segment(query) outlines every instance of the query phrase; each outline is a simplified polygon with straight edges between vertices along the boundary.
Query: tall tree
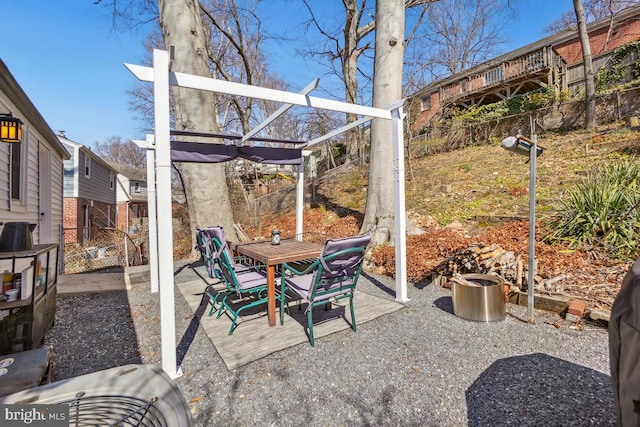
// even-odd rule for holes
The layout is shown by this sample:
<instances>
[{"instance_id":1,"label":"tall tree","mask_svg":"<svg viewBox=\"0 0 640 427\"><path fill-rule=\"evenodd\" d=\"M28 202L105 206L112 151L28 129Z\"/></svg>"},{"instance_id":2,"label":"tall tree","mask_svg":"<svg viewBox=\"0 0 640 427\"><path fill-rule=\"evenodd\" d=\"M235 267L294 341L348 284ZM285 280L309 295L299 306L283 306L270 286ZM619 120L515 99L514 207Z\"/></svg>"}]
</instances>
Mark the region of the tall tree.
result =
<instances>
[{"instance_id":1,"label":"tall tree","mask_svg":"<svg viewBox=\"0 0 640 427\"><path fill-rule=\"evenodd\" d=\"M199 4L197 0L159 0L159 20L165 46L174 48L174 56L172 62L172 71L204 76L210 76L208 52L210 51L209 40L201 19ZM208 164L186 163L179 166L184 185L193 236L195 233L193 229L197 226L203 227L214 224L222 224L230 239L237 240L225 172L224 164ZM205 132L219 133L217 118L216 96L209 92L174 87L172 91L175 128L182 130L194 130Z\"/></svg>"},{"instance_id":2,"label":"tall tree","mask_svg":"<svg viewBox=\"0 0 640 427\"><path fill-rule=\"evenodd\" d=\"M361 60L372 47L372 41L370 36L376 28L377 19L372 13L371 3L366 0L342 0L343 20L339 23L340 30L330 30L320 22L311 6L311 2L303 0L311 16L309 26L315 28L325 40L324 45L319 49L316 44L302 50L303 55L316 57L325 65L327 58L332 66L333 73L342 79L344 86L344 98L347 103L367 103L362 94L361 80L370 81L372 77L370 69L361 65ZM362 157L364 150L364 143L358 129L354 128L346 133L345 139L351 160ZM422 10L435 0L406 0L402 3L406 10ZM356 114L346 113L346 123L352 123L357 119ZM335 63L339 63L339 67L334 67Z\"/></svg>"},{"instance_id":3,"label":"tall tree","mask_svg":"<svg viewBox=\"0 0 640 427\"><path fill-rule=\"evenodd\" d=\"M146 152L131 141L123 141L120 136L113 136L102 142L97 141L95 144L96 149L96 153L106 160L135 168L141 169L146 167Z\"/></svg>"},{"instance_id":4,"label":"tall tree","mask_svg":"<svg viewBox=\"0 0 640 427\"><path fill-rule=\"evenodd\" d=\"M209 27L211 41L208 56L215 77L230 81L263 86L270 78L265 66L266 60L262 54L260 47L262 39L261 28L261 23L255 12L259 1L247 1L240 7L236 0L207 0L200 1L205 25ZM245 133L251 129L251 120L255 115L254 109L256 105L253 99L221 95L218 98L220 102L221 120L220 126L225 127L227 132L232 130L238 133Z\"/></svg>"},{"instance_id":5,"label":"tall tree","mask_svg":"<svg viewBox=\"0 0 640 427\"><path fill-rule=\"evenodd\" d=\"M440 0L427 9L424 34L417 39L417 44L426 55L421 61L429 65L432 78L436 79L451 75L476 65L496 54L500 45L504 43L504 29L514 12L512 6L513 0Z\"/></svg>"},{"instance_id":6,"label":"tall tree","mask_svg":"<svg viewBox=\"0 0 640 427\"><path fill-rule=\"evenodd\" d=\"M595 85L595 77L592 63L592 59L590 41L586 26L585 13L581 0L573 0L574 7L578 28L578 32L582 49L583 57L583 63L585 79L585 129L590 130L596 127L596 108Z\"/></svg>"},{"instance_id":7,"label":"tall tree","mask_svg":"<svg viewBox=\"0 0 640 427\"><path fill-rule=\"evenodd\" d=\"M344 19L340 36L336 32L328 30L318 21L308 0L303 0L311 16L310 24L314 26L321 35L327 40L323 50L319 51L314 47L304 49L305 53L314 56L320 56L322 61L328 57L331 61L338 60L340 65L339 70L335 73L344 81L344 98L347 103L359 103L359 91L358 78L359 74L367 74L359 71L358 62L361 55L371 47L370 42L367 38L375 28L375 19L367 17L370 15L366 0L343 0ZM352 161L361 156L362 144L358 129L353 129L347 132L345 139L349 152L349 157ZM357 115L350 113L346 113L346 122L351 123L357 120Z\"/></svg>"},{"instance_id":8,"label":"tall tree","mask_svg":"<svg viewBox=\"0 0 640 427\"><path fill-rule=\"evenodd\" d=\"M588 20L595 20L609 17L610 21L608 33L603 49L605 49L608 41L613 30L613 15L617 12L623 9L640 3L638 0L585 0L584 3L580 0L573 0L574 9L573 12L566 12L548 26L544 31L553 32L565 30L577 30L582 48L583 58L583 66L585 78L585 128L589 130L596 127L595 71L593 67L591 47L586 26Z\"/></svg>"},{"instance_id":9,"label":"tall tree","mask_svg":"<svg viewBox=\"0 0 640 427\"><path fill-rule=\"evenodd\" d=\"M588 22L612 16L614 13L631 6L639 4L640 0L584 0L582 3L584 8L585 20ZM548 25L544 30L545 33L550 34L562 31L575 31L577 26L575 14L575 10L569 9Z\"/></svg>"},{"instance_id":10,"label":"tall tree","mask_svg":"<svg viewBox=\"0 0 640 427\"><path fill-rule=\"evenodd\" d=\"M198 5L201 22L191 36L194 40L202 38L199 42L190 44L192 51L206 54L208 71L203 68L197 73L231 81L281 89L285 89L287 85L268 71L266 58L261 53L262 30L260 20L255 12L260 0L201 0L193 3ZM235 235L231 210L210 213L197 211L214 206L219 209L218 203L211 203L211 197L224 203L229 199L222 193L228 189L222 178L224 174L221 167L215 174L216 193L211 192L211 175L206 171L214 167L177 164L187 198L192 229L203 224L223 223L228 230L228 235L233 239ZM215 105L207 105L207 110L200 114L201 120L205 116L216 120L208 129L213 132L219 132L232 134L245 133L280 106L276 103L217 94L208 97ZM176 33L189 27L184 18L176 14L181 21L175 25L171 14L183 7L184 1L179 5L170 5L165 1L159 13L162 32L150 34L146 43L147 49L170 46L176 42ZM263 131L273 137L283 137L296 138L296 131L308 135L307 139L317 136L313 126L291 126L300 120L289 117ZM177 88L172 100L174 127L178 129L207 129L185 112L179 93ZM135 109L143 118L152 119L152 93L148 85L134 90ZM127 14L129 2L114 0L107 5L112 7L116 16L129 27L134 23ZM173 70L180 66L176 48L176 56L173 60ZM195 188L190 190L194 186L205 186L208 190ZM141 9L136 9L137 16L141 17ZM162 15L163 10L172 10L166 15ZM185 69L195 69L193 63ZM187 57L195 57L190 53L185 53ZM201 54L196 60L203 59Z\"/></svg>"},{"instance_id":11,"label":"tall tree","mask_svg":"<svg viewBox=\"0 0 640 427\"><path fill-rule=\"evenodd\" d=\"M517 12L518 0L433 0L426 8L411 9L421 14L406 13L406 27L412 26L405 45L404 72L404 94L412 94L423 88L430 82L449 76L462 70L476 65L496 55L507 39L507 26Z\"/></svg>"},{"instance_id":12,"label":"tall tree","mask_svg":"<svg viewBox=\"0 0 640 427\"><path fill-rule=\"evenodd\" d=\"M392 124L389 120L374 119L371 125L371 154L365 215L362 230L373 233L372 242L376 245L395 240L394 205L388 201L393 200L393 177L391 173L393 169L393 151ZM402 95L402 78L405 32L405 4L403 0L387 0L376 2L376 25L375 44L373 106L383 108L401 99Z\"/></svg>"}]
</instances>

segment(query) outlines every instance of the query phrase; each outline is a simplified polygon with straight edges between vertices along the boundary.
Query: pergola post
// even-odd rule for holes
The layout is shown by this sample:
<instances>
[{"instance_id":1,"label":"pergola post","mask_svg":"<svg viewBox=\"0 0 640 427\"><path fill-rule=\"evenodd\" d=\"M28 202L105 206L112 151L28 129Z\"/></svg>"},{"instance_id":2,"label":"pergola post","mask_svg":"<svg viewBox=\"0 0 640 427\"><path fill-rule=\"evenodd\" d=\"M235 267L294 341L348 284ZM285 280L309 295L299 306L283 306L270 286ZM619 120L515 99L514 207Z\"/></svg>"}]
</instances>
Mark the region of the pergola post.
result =
<instances>
[{"instance_id":1,"label":"pergola post","mask_svg":"<svg viewBox=\"0 0 640 427\"><path fill-rule=\"evenodd\" d=\"M161 360L163 370L172 378L180 377L181 373L177 367L175 313L173 242L171 172L170 139L170 116L169 97L170 93L169 78L169 55L167 51L159 50L154 50L153 58L154 64L154 103L156 159L157 199L157 210L163 214L158 216L157 229L162 230L163 236L158 242L160 304L161 324Z\"/></svg>"},{"instance_id":2,"label":"pergola post","mask_svg":"<svg viewBox=\"0 0 640 427\"><path fill-rule=\"evenodd\" d=\"M156 189L155 166L155 153L154 138L152 134L148 134L146 139L147 145L146 151L147 155L147 165L151 165L152 167L147 166L147 182L148 204L148 210L149 218L153 218L155 221L148 221L149 239L149 256L151 288L151 292L155 293L159 291L158 278L158 242Z\"/></svg>"},{"instance_id":3,"label":"pergola post","mask_svg":"<svg viewBox=\"0 0 640 427\"><path fill-rule=\"evenodd\" d=\"M309 150L302 150L303 161L297 168L296 195L296 239L302 241L303 225L304 197L304 172L305 162L308 161L311 151Z\"/></svg>"},{"instance_id":4,"label":"pergola post","mask_svg":"<svg viewBox=\"0 0 640 427\"><path fill-rule=\"evenodd\" d=\"M394 163L393 161L394 199L395 221L395 261L396 283L396 301L403 302L408 301L407 293L406 250L406 231L405 192L404 144L403 121L405 114L402 105L392 110L393 150Z\"/></svg>"},{"instance_id":5,"label":"pergola post","mask_svg":"<svg viewBox=\"0 0 640 427\"><path fill-rule=\"evenodd\" d=\"M151 292L155 293L159 291L158 282L158 241L156 191L155 164L155 147L153 134L146 134L146 141L136 140L132 140L138 147L146 150L147 175L147 195L148 213L149 251L149 259Z\"/></svg>"}]
</instances>

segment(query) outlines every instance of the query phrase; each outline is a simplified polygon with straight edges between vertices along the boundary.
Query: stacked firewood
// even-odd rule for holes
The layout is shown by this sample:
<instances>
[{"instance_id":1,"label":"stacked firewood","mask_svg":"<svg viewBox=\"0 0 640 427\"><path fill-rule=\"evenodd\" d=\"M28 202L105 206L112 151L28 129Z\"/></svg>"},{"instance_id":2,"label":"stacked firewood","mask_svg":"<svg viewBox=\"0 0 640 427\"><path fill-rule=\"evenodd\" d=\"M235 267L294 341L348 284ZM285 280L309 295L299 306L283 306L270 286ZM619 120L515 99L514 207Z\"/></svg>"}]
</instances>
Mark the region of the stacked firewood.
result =
<instances>
[{"instance_id":1,"label":"stacked firewood","mask_svg":"<svg viewBox=\"0 0 640 427\"><path fill-rule=\"evenodd\" d=\"M497 244L487 245L476 243L467 248L462 250L442 263L436 268L436 272L440 275L450 277L456 274L467 274L471 273L480 274L497 274L507 281L517 286L521 286L524 279L526 281L524 265L520 255L516 256L513 252L505 250Z\"/></svg>"}]
</instances>

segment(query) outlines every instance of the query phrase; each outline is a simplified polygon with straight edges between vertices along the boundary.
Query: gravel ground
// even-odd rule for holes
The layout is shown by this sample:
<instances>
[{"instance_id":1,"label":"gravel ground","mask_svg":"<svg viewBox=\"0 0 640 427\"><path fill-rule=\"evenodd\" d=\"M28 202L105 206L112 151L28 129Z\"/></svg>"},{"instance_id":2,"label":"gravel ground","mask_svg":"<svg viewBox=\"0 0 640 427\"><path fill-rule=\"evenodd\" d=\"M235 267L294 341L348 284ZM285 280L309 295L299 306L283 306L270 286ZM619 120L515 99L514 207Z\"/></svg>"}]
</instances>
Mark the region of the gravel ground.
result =
<instances>
[{"instance_id":1,"label":"gravel ground","mask_svg":"<svg viewBox=\"0 0 640 427\"><path fill-rule=\"evenodd\" d=\"M205 332L198 328L191 311L180 292L176 291L176 328L178 336L178 357L184 375L176 381L192 411L196 425L352 426L356 425L485 426L598 426L615 425L615 411L609 371L608 338L605 328L586 325L580 329L552 314L537 311L536 324L527 324L525 308L508 304L506 320L487 323L465 321L453 315L450 291L430 284L423 288L409 287L406 308L358 326L358 332L346 331L317 339L315 348L301 344L229 372ZM59 298L55 326L46 337L45 345L51 349L54 362L54 381L129 363L160 364L159 296L150 293L148 284L137 284L129 291ZM385 277L367 275L358 285L360 290L392 300L396 283ZM195 278L191 268L177 268L176 284Z\"/></svg>"}]
</instances>

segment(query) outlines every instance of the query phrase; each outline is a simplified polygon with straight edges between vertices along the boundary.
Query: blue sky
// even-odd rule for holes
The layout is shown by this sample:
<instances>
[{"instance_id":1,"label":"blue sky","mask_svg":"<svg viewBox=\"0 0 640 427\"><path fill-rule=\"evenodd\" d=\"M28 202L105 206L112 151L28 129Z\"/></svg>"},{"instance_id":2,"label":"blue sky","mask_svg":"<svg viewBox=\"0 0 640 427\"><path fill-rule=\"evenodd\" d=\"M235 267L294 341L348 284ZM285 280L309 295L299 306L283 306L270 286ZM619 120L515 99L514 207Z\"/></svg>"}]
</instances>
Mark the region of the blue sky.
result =
<instances>
[{"instance_id":1,"label":"blue sky","mask_svg":"<svg viewBox=\"0 0 640 427\"><path fill-rule=\"evenodd\" d=\"M141 64L144 53L142 41L148 28L126 33L114 33L103 8L94 5L94 0L22 0L3 2L0 38L3 42L0 57L55 133L64 129L68 138L91 147L95 141L103 141L112 136L119 136L125 139L143 139L150 130L144 129L129 106L130 99L127 91L136 87L137 81L122 64L126 63ZM504 50L509 51L537 40L543 36L542 29L562 12L572 8L572 0L521 0L519 18L510 23L512 41ZM294 91L301 89L316 76L313 63L297 57L293 48L285 42L271 42L268 47L269 51L278 53L278 59L270 62ZM306 18L306 13L299 3L288 0L266 0L260 11L261 20L273 33L289 28L295 31L295 25Z\"/></svg>"}]
</instances>

